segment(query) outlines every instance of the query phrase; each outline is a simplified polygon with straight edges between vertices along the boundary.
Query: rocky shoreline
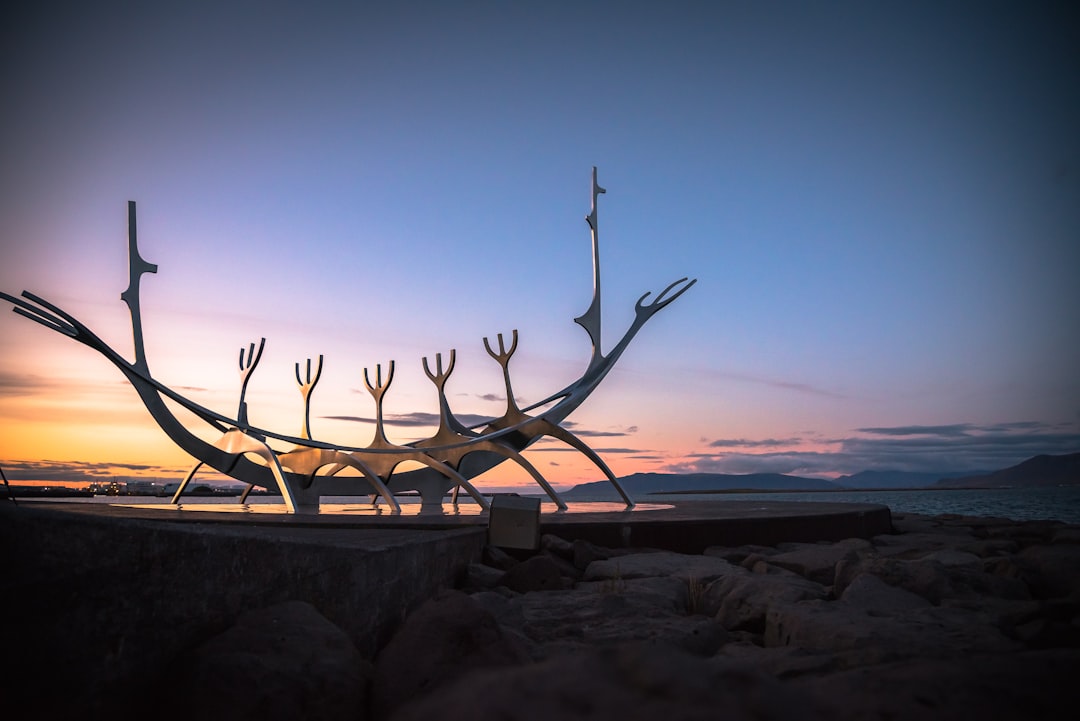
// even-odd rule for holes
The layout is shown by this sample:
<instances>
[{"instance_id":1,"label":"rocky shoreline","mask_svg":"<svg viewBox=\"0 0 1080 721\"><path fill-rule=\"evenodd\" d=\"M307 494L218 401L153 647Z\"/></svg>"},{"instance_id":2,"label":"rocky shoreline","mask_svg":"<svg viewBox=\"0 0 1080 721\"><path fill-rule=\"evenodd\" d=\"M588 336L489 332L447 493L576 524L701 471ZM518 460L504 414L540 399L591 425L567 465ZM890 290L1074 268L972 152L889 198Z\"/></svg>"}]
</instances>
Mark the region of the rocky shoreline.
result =
<instances>
[{"instance_id":1,"label":"rocky shoreline","mask_svg":"<svg viewBox=\"0 0 1080 721\"><path fill-rule=\"evenodd\" d=\"M300 718L407 721L423 719L806 719L1034 719L1070 716L1080 699L1080 527L1057 522L893 514L894 534L829 543L783 543L776 546L712 547L697 555L650 549L614 549L545 535L537 553L510 552L489 546L458 583L409 613L375 658L363 658L345 635L308 603L295 601L248 613L230 629L175 661L171 718L287 719Z\"/></svg>"}]
</instances>

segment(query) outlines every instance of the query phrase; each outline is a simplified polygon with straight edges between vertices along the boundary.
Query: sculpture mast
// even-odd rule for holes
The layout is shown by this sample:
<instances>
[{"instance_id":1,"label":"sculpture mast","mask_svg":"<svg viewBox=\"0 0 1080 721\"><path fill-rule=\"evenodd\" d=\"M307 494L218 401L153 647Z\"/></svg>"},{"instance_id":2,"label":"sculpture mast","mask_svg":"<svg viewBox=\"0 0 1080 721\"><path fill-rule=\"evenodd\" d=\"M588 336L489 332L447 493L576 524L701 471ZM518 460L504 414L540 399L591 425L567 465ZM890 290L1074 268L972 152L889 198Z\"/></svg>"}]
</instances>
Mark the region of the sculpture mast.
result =
<instances>
[{"instance_id":1,"label":"sculpture mast","mask_svg":"<svg viewBox=\"0 0 1080 721\"><path fill-rule=\"evenodd\" d=\"M145 354L141 318L139 286L141 275L148 272L157 273L157 265L147 262L139 255L137 243L136 201L128 201L129 286L121 295L121 299L128 305L132 320L135 359L134 366L135 370L148 377L149 373Z\"/></svg>"},{"instance_id":2,"label":"sculpture mast","mask_svg":"<svg viewBox=\"0 0 1080 721\"><path fill-rule=\"evenodd\" d=\"M593 297L589 308L580 316L575 318L575 322L582 326L588 333L593 345L592 354L589 365L589 371L599 364L603 359L601 344L601 311L600 266L598 236L597 200L598 194L607 193L605 189L599 186L597 180L597 168L592 166L591 209L586 221L591 229L593 266Z\"/></svg>"}]
</instances>

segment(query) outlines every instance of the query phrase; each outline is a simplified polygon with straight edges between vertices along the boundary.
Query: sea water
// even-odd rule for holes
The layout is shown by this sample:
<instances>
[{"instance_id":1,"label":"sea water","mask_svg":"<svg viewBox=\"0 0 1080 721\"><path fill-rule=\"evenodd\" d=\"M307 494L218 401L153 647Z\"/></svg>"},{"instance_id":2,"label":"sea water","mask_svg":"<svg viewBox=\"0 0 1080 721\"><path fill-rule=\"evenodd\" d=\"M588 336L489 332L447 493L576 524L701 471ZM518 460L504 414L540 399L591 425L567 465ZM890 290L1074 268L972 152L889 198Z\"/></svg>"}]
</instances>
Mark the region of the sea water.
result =
<instances>
[{"instance_id":1,"label":"sea water","mask_svg":"<svg viewBox=\"0 0 1080 721\"><path fill-rule=\"evenodd\" d=\"M1048 487L981 489L851 491L699 494L648 494L642 499L650 501L695 500L719 501L728 500L829 502L838 503L870 503L888 506L892 512L932 515L947 514L1004 518L1021 521L1028 520L1057 520L1072 524L1080 524L1080 486L1056 486Z\"/></svg>"}]
</instances>

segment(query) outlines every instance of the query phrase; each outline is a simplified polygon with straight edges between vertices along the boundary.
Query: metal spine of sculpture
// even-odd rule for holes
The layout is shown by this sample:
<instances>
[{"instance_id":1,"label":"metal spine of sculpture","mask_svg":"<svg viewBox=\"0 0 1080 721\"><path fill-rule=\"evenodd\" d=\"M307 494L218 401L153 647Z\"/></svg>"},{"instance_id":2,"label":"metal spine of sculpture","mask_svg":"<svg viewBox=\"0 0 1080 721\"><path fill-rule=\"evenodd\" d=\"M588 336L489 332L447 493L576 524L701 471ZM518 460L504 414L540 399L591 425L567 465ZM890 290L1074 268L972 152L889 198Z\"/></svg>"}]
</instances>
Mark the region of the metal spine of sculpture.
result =
<instances>
[{"instance_id":1,"label":"metal spine of sculpture","mask_svg":"<svg viewBox=\"0 0 1080 721\"><path fill-rule=\"evenodd\" d=\"M254 486L281 495L289 513L301 506L317 505L321 496L367 496L385 500L392 512L401 512L394 492L419 491L425 511L440 509L448 491L455 502L462 488L486 511L488 502L469 480L508 460L521 466L561 510L567 507L552 486L521 452L545 436L560 440L586 456L612 484L628 508L634 505L608 466L585 442L559 424L594 391L647 321L697 282L683 278L670 284L648 303L649 291L636 301L634 321L606 355L602 347L597 196L604 193L592 168L592 206L586 219L592 235L593 298L586 312L574 320L587 331L593 347L589 362L582 376L563 389L523 409L515 402L508 363L519 345L515 329L508 349L501 334L497 334L497 351L485 336L484 349L502 367L507 403L503 416L471 428L461 423L450 410L444 387L455 366L456 354L452 348L446 368L436 353L434 373L425 356L422 367L437 389L439 428L430 438L401 446L386 437L382 406L394 376L394 361L389 362L384 380L382 364L375 366L374 384L366 367L362 380L377 406L374 438L366 448L317 441L311 433L310 398L322 372L322 355L312 378L310 358L302 379L298 362L295 370L304 405L300 436L289 436L250 425L245 397L247 385L262 356L265 339L240 351L240 399L235 419L203 407L157 381L150 372L144 349L139 291L142 273L157 273L157 266L142 259L137 246L135 202L128 201L129 286L121 295L131 314L135 361L129 362L65 310L25 290L19 298L0 292L0 298L13 303L13 311L98 351L126 376L161 429L196 461L172 499L176 504L197 471L205 465L248 484L241 501ZM171 400L223 434L212 444L193 434L171 411L164 399ZM402 462L416 462L423 467L398 473L397 468ZM289 450L274 450L270 441L292 445ZM354 469L359 475L341 475L345 468ZM528 412L551 405L534 417Z\"/></svg>"}]
</instances>

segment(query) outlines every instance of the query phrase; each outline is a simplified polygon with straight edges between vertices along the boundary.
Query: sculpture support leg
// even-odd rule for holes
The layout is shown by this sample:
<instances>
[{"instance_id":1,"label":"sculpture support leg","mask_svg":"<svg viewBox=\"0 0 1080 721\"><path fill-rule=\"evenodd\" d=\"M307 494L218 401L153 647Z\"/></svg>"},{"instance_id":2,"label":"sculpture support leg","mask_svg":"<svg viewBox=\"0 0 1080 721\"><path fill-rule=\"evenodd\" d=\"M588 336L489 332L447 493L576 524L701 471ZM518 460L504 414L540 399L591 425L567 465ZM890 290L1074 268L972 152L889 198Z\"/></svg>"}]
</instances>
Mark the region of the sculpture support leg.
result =
<instances>
[{"instance_id":1,"label":"sculpture support leg","mask_svg":"<svg viewBox=\"0 0 1080 721\"><path fill-rule=\"evenodd\" d=\"M2 468L0 468L0 479L2 479L4 485L7 492L8 497L13 503L18 505L13 492L6 476L3 472Z\"/></svg>"},{"instance_id":2,"label":"sculpture support leg","mask_svg":"<svg viewBox=\"0 0 1080 721\"><path fill-rule=\"evenodd\" d=\"M176 505L178 504L181 496L195 474L203 464L203 462L199 460L191 469L180 484L173 497L172 496L171 504Z\"/></svg>"},{"instance_id":3,"label":"sculpture support leg","mask_svg":"<svg viewBox=\"0 0 1080 721\"><path fill-rule=\"evenodd\" d=\"M291 488L285 478L283 470L275 452L268 445L238 429L231 429L213 445L220 450L238 457L247 453L253 453L263 459L270 468L282 497L288 513L296 513L296 503ZM174 498L174 502L178 499L181 492L201 464L201 462L188 474Z\"/></svg>"},{"instance_id":4,"label":"sculpture support leg","mask_svg":"<svg viewBox=\"0 0 1080 721\"><path fill-rule=\"evenodd\" d=\"M608 466L594 451L578 438L561 427L550 423L545 423L547 434L557 438L572 446L584 455L600 469L620 494L628 509L634 507L634 503L622 487Z\"/></svg>"},{"instance_id":5,"label":"sculpture support leg","mask_svg":"<svg viewBox=\"0 0 1080 721\"><path fill-rule=\"evenodd\" d=\"M378 492L371 495L371 502L374 506L380 496L387 501L393 513L401 514L401 507L392 493L387 487L381 477L367 464L357 457L344 454L334 454L343 458L335 460L336 465L332 472L337 472L341 467L348 466L359 470Z\"/></svg>"},{"instance_id":6,"label":"sculpture support leg","mask_svg":"<svg viewBox=\"0 0 1080 721\"><path fill-rule=\"evenodd\" d=\"M526 470L556 504L560 510L567 510L567 505L553 488L533 465L518 452L512 448L499 446L496 444L492 444L499 448L499 452L506 456L517 463Z\"/></svg>"}]
</instances>

